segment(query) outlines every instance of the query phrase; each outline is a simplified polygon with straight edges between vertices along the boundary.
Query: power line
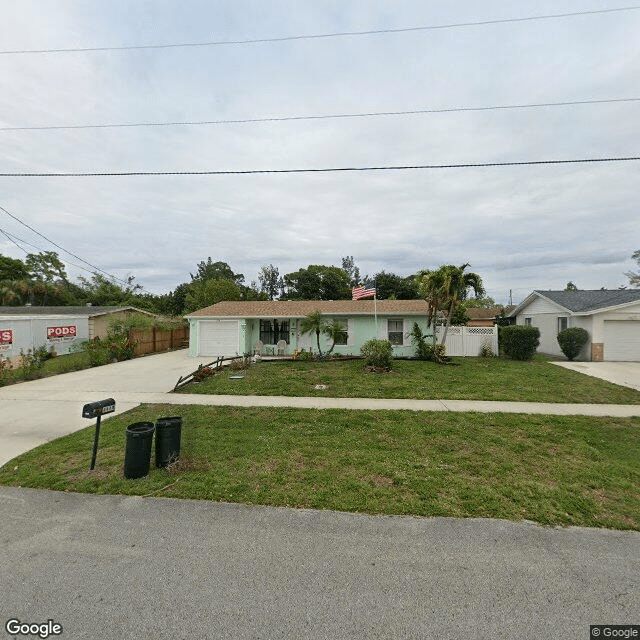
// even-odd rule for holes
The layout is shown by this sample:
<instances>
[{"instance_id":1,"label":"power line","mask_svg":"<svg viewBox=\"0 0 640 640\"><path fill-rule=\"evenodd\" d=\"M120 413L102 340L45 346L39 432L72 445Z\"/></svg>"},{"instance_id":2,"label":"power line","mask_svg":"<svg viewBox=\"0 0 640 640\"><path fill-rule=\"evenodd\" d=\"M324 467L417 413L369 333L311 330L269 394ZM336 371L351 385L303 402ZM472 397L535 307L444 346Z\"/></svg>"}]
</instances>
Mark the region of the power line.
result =
<instances>
[{"instance_id":1,"label":"power line","mask_svg":"<svg viewBox=\"0 0 640 640\"><path fill-rule=\"evenodd\" d=\"M380 166L317 168L285 169L234 170L190 171L138 171L116 172L85 172L31 173L0 173L0 177L126 177L149 176L194 176L217 175L285 174L347 172L385 171L476 168L522 166L547 165L584 164L636 161L640 160L640 156L622 157L590 158L550 160L498 162L447 164L394 165Z\"/></svg>"},{"instance_id":2,"label":"power line","mask_svg":"<svg viewBox=\"0 0 640 640\"><path fill-rule=\"evenodd\" d=\"M8 50L0 51L0 55L97 52L181 48L257 44L304 40L402 33L470 27L565 18L580 16L595 15L629 11L640 9L640 4L622 7L596 10L589 10L552 14L545 14L521 17L496 19L411 27L339 32L237 40L227 40L200 42L185 42L150 45L137 45L90 47L38 49Z\"/></svg>"},{"instance_id":3,"label":"power line","mask_svg":"<svg viewBox=\"0 0 640 640\"><path fill-rule=\"evenodd\" d=\"M95 271L101 272L114 280L122 283L128 285L130 284L126 281L116 277L111 274L87 261L74 253L69 251L33 228L18 217L8 211L4 207L0 206L0 210L34 233L53 245L65 253L79 260L90 267Z\"/></svg>"},{"instance_id":4,"label":"power line","mask_svg":"<svg viewBox=\"0 0 640 640\"><path fill-rule=\"evenodd\" d=\"M497 110L509 110L567 106L638 102L640 98L636 97L624 98L600 99L504 105L497 105L470 107L430 108L410 110L331 114L300 116L280 116L256 118L187 121L172 121L125 123L90 124L82 125L54 125L32 126L0 127L0 131L62 130L117 128L152 127L189 126L235 124L313 120L410 115L468 112L477 112Z\"/></svg>"},{"instance_id":5,"label":"power line","mask_svg":"<svg viewBox=\"0 0 640 640\"><path fill-rule=\"evenodd\" d=\"M27 254L30 253L25 249L17 243L20 242L35 249L40 252L44 252L44 249L8 232L0 227L0 233L4 236L17 247ZM94 272L82 266L66 260L64 262L77 268L88 272L89 273L94 273Z\"/></svg>"}]
</instances>

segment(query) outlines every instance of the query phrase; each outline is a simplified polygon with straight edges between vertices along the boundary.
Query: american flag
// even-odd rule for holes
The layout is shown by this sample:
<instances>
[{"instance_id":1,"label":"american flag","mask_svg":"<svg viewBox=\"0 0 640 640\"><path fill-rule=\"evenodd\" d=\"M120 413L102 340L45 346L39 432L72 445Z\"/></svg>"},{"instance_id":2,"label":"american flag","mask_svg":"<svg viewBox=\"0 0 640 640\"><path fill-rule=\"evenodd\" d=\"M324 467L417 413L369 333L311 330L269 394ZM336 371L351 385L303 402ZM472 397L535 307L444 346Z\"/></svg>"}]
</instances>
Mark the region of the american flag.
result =
<instances>
[{"instance_id":1,"label":"american flag","mask_svg":"<svg viewBox=\"0 0 640 640\"><path fill-rule=\"evenodd\" d=\"M352 300L357 300L370 297L375 297L376 293L376 289L369 283L362 283L364 284L352 289Z\"/></svg>"}]
</instances>

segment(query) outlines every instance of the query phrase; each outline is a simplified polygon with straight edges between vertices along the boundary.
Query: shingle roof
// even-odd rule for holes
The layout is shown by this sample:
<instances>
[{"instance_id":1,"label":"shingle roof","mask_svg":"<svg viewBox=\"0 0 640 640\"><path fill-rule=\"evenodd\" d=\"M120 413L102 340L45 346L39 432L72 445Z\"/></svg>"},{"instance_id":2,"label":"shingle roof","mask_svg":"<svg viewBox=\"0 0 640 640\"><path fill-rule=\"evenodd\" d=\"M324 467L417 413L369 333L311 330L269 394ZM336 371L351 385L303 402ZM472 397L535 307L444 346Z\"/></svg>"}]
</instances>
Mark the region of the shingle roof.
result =
<instances>
[{"instance_id":1,"label":"shingle roof","mask_svg":"<svg viewBox=\"0 0 640 640\"><path fill-rule=\"evenodd\" d=\"M493 319L504 311L505 315L509 313L514 307L513 306L501 307L495 306L497 307L486 308L470 307L466 309L467 315L473 320L478 320Z\"/></svg>"},{"instance_id":2,"label":"shingle roof","mask_svg":"<svg viewBox=\"0 0 640 640\"><path fill-rule=\"evenodd\" d=\"M567 291L551 291L537 290L534 292L544 296L559 305L573 312L587 312L626 304L636 302L640 302L640 289L626 290L589 290Z\"/></svg>"},{"instance_id":3,"label":"shingle roof","mask_svg":"<svg viewBox=\"0 0 640 640\"><path fill-rule=\"evenodd\" d=\"M223 316L238 317L288 318L295 317L304 317L318 310L327 315L356 315L361 314L374 315L374 300L338 300L336 301L223 301L203 309L194 312L185 317L219 317ZM378 300L376 304L377 313L383 315L425 315L428 311L428 303L424 300Z\"/></svg>"},{"instance_id":4,"label":"shingle roof","mask_svg":"<svg viewBox=\"0 0 640 640\"><path fill-rule=\"evenodd\" d=\"M0 306L0 315L23 315L27 316L32 315L58 315L81 316L94 316L112 313L127 310L133 310L143 313L150 313L131 306L22 306L16 307Z\"/></svg>"}]
</instances>

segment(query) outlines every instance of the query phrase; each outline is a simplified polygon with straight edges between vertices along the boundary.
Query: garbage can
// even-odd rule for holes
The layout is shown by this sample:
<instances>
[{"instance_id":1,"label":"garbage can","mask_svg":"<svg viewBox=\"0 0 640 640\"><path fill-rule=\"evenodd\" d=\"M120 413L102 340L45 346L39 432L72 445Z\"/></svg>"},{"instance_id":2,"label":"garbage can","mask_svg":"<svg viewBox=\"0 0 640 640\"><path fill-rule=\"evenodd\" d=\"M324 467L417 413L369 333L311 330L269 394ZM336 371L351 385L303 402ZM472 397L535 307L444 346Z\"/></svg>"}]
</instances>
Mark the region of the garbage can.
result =
<instances>
[{"instance_id":1,"label":"garbage can","mask_svg":"<svg viewBox=\"0 0 640 640\"><path fill-rule=\"evenodd\" d=\"M139 478L145 476L149 473L152 444L153 435L155 427L152 422L139 422L129 425L126 429L126 438L124 472L124 477L130 479Z\"/></svg>"},{"instance_id":2,"label":"garbage can","mask_svg":"<svg viewBox=\"0 0 640 640\"><path fill-rule=\"evenodd\" d=\"M156 431L155 452L156 450L156 467L165 467L179 458L180 453L181 435L182 417L178 416L158 418L155 425Z\"/></svg>"}]
</instances>

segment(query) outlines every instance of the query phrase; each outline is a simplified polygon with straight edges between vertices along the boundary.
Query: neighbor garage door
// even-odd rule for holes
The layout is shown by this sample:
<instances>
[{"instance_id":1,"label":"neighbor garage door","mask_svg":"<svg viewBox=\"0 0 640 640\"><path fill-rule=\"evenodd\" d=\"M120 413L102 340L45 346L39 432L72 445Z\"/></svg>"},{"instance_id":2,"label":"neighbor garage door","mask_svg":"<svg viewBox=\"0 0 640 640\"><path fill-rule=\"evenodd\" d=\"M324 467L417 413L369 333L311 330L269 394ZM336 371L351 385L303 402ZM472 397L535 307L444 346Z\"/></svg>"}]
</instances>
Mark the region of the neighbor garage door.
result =
<instances>
[{"instance_id":1,"label":"neighbor garage door","mask_svg":"<svg viewBox=\"0 0 640 640\"><path fill-rule=\"evenodd\" d=\"M611 320L604 323L604 360L609 361L640 361L640 321L615 321Z\"/></svg>"},{"instance_id":2,"label":"neighbor garage door","mask_svg":"<svg viewBox=\"0 0 640 640\"><path fill-rule=\"evenodd\" d=\"M239 353L239 320L199 320L198 353L199 356L224 356L229 357L234 356Z\"/></svg>"}]
</instances>

